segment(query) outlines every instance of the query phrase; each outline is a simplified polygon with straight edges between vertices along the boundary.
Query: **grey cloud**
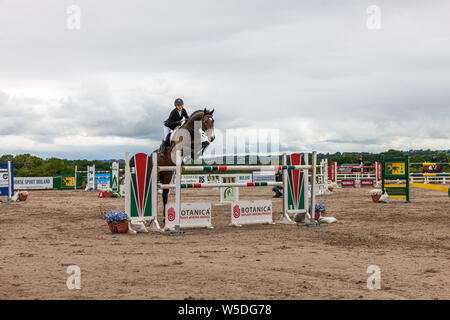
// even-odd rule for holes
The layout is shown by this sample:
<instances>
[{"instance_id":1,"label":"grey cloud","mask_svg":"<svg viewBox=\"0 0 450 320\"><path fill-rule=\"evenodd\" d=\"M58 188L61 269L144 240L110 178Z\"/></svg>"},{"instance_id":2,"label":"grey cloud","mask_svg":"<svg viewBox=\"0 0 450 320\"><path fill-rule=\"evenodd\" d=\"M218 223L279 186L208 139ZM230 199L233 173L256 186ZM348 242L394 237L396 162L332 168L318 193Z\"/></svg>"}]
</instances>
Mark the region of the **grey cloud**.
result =
<instances>
[{"instance_id":1,"label":"grey cloud","mask_svg":"<svg viewBox=\"0 0 450 320\"><path fill-rule=\"evenodd\" d=\"M216 107L216 126L223 130L229 128L278 128L284 138L282 149L308 148L331 152L343 147L358 150L380 151L390 146L411 142L412 147L428 148L433 140L444 148L450 148L448 131L450 94L447 87L450 82L450 24L447 18L450 7L449 1L435 1L432 6L423 1L376 1L382 11L382 30L370 32L366 27L366 8L374 1L142 1L114 2L81 0L76 2L82 8L82 27L80 31L70 31L65 28L66 8L71 3L48 1L28 1L0 2L0 138L7 135L24 136L34 141L49 143L66 136L79 135L104 139L123 138L136 139L136 149L142 139L155 146L162 137L162 123L168 115L174 98L182 96L189 112L204 107ZM105 153L115 152L125 146L110 146L101 150ZM101 156L99 148L87 148L84 152ZM42 95L32 90L36 86L46 92ZM0 146L0 153L9 151ZM61 92L52 90L57 85Z\"/></svg>"}]
</instances>

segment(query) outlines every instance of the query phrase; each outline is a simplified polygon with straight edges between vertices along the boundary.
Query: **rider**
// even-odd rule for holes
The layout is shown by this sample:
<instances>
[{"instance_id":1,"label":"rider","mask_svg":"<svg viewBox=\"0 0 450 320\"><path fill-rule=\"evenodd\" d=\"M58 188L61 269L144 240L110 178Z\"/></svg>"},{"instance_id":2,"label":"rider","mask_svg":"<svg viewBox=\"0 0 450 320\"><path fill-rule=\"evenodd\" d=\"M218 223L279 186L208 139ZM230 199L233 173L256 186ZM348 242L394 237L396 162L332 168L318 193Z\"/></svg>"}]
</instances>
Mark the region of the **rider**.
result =
<instances>
[{"instance_id":1,"label":"rider","mask_svg":"<svg viewBox=\"0 0 450 320\"><path fill-rule=\"evenodd\" d=\"M185 109L183 107L184 104L182 98L177 98L174 103L175 107L171 112L168 119L164 123L163 129L164 133L163 139L162 143L158 152L160 156L165 157L166 155L165 151L168 147L170 150L170 141L169 137L171 131L180 128L183 117L187 120L189 116Z\"/></svg>"},{"instance_id":2,"label":"rider","mask_svg":"<svg viewBox=\"0 0 450 320\"><path fill-rule=\"evenodd\" d=\"M430 162L433 163L437 163L438 161L437 155L435 154L433 154L433 155ZM435 171L437 169L437 165L431 165L430 168L431 170Z\"/></svg>"}]
</instances>

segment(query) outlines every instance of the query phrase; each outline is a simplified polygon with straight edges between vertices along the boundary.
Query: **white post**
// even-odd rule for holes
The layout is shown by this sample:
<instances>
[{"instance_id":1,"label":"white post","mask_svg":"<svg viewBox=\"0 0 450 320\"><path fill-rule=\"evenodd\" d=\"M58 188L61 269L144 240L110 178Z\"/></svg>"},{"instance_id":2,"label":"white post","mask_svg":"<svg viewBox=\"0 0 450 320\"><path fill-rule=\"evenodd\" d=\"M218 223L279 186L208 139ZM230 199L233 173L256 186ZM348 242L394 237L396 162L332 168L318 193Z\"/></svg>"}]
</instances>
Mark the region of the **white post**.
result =
<instances>
[{"instance_id":1,"label":"white post","mask_svg":"<svg viewBox=\"0 0 450 320\"><path fill-rule=\"evenodd\" d=\"M91 167L93 167L93 190L96 190L96 181L95 177L96 179L95 164Z\"/></svg>"},{"instance_id":2,"label":"white post","mask_svg":"<svg viewBox=\"0 0 450 320\"><path fill-rule=\"evenodd\" d=\"M86 181L86 186L88 189L89 192L90 182L90 167L91 166L87 165L87 169L86 173L87 171L86 178L87 176Z\"/></svg>"},{"instance_id":3,"label":"white post","mask_svg":"<svg viewBox=\"0 0 450 320\"><path fill-rule=\"evenodd\" d=\"M287 175L288 170L283 168L283 215L280 221L284 221L288 223L293 223L293 222L290 218L288 211L288 173ZM282 158L282 165L285 166L287 165L287 157L286 153L283 153Z\"/></svg>"},{"instance_id":4,"label":"white post","mask_svg":"<svg viewBox=\"0 0 450 320\"><path fill-rule=\"evenodd\" d=\"M320 175L319 180L321 184L323 184L325 179L324 178L324 171L325 163L325 159L322 159L320 165Z\"/></svg>"},{"instance_id":5,"label":"white post","mask_svg":"<svg viewBox=\"0 0 450 320\"><path fill-rule=\"evenodd\" d=\"M175 231L176 233L180 232L180 226L181 204L181 167L182 161L181 154L181 150L177 150L176 153L176 187L175 191L176 203L176 212L175 227Z\"/></svg>"},{"instance_id":6,"label":"white post","mask_svg":"<svg viewBox=\"0 0 450 320\"><path fill-rule=\"evenodd\" d=\"M309 169L303 169L304 187L304 191L303 189L304 195L304 203L306 212L305 217L305 222L307 219L307 215L309 211L308 204L309 181ZM304 155L305 165L309 165L309 156L308 152L305 152ZM314 169L315 170L317 169L311 167L312 172L311 177L311 179L315 179ZM315 193L313 188L316 185L312 184L311 192L311 196Z\"/></svg>"},{"instance_id":7,"label":"white post","mask_svg":"<svg viewBox=\"0 0 450 320\"><path fill-rule=\"evenodd\" d=\"M154 218L151 225L151 230L156 231L161 231L161 228L158 221L158 208L157 201L158 197L157 188L157 170L158 166L157 159L158 157L156 152L155 152L151 155L152 157L151 162L152 160L151 183L151 189L152 211L152 215ZM165 213L163 213L164 218L165 220Z\"/></svg>"},{"instance_id":8,"label":"white post","mask_svg":"<svg viewBox=\"0 0 450 320\"><path fill-rule=\"evenodd\" d=\"M11 201L14 193L13 186L13 181L12 170L11 161L8 161L8 199L6 200Z\"/></svg>"},{"instance_id":9,"label":"white post","mask_svg":"<svg viewBox=\"0 0 450 320\"><path fill-rule=\"evenodd\" d=\"M110 165L110 185L109 185L113 192L118 192L119 190L119 178L120 166L118 162L112 162ZM116 181L117 184L113 183Z\"/></svg>"},{"instance_id":10,"label":"white post","mask_svg":"<svg viewBox=\"0 0 450 320\"><path fill-rule=\"evenodd\" d=\"M88 165L87 168L87 186L89 190L92 186L92 190L95 190L95 175L96 173L95 168L95 164L91 166Z\"/></svg>"},{"instance_id":11,"label":"white post","mask_svg":"<svg viewBox=\"0 0 450 320\"><path fill-rule=\"evenodd\" d=\"M313 151L312 154L312 172L311 191L312 189L311 196L311 211L310 213L311 217L310 222L311 224L315 224L315 200L316 198L314 190L315 186L316 173L317 159L317 151Z\"/></svg>"},{"instance_id":12,"label":"white post","mask_svg":"<svg viewBox=\"0 0 450 320\"><path fill-rule=\"evenodd\" d=\"M129 154L127 151L125 154L125 211L126 213L129 217L131 220L131 208L130 179L130 175L129 158Z\"/></svg>"},{"instance_id":13,"label":"white post","mask_svg":"<svg viewBox=\"0 0 450 320\"><path fill-rule=\"evenodd\" d=\"M378 170L378 163L376 160L375 165L375 186L379 187L377 186L379 186L378 175L379 177Z\"/></svg>"},{"instance_id":14,"label":"white post","mask_svg":"<svg viewBox=\"0 0 450 320\"><path fill-rule=\"evenodd\" d=\"M74 190L78 189L77 188L77 182L76 184L77 180L77 165L75 165L74 181Z\"/></svg>"}]
</instances>

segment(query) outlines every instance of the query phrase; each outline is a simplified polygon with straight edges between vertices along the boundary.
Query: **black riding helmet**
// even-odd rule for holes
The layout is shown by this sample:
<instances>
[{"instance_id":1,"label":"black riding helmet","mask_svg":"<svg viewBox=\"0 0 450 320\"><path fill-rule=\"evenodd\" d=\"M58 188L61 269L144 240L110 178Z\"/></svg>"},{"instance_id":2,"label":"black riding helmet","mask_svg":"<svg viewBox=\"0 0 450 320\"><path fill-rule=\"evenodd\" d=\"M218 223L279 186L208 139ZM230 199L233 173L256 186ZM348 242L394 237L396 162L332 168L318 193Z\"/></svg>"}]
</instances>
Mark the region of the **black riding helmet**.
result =
<instances>
[{"instance_id":1,"label":"black riding helmet","mask_svg":"<svg viewBox=\"0 0 450 320\"><path fill-rule=\"evenodd\" d=\"M177 105L184 105L183 100L181 98L177 98L174 103L175 107Z\"/></svg>"}]
</instances>

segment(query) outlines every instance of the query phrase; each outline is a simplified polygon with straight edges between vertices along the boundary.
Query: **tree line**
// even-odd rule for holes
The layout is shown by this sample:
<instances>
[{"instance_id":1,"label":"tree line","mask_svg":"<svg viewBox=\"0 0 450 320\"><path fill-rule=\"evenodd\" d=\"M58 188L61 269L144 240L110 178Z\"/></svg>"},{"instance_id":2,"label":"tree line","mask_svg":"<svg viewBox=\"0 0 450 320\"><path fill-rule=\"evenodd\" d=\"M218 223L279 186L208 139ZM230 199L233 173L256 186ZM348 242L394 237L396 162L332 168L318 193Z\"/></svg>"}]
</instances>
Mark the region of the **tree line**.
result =
<instances>
[{"instance_id":1,"label":"tree line","mask_svg":"<svg viewBox=\"0 0 450 320\"><path fill-rule=\"evenodd\" d=\"M75 166L77 166L79 171L84 171L88 165L95 165L97 171L103 171L110 170L110 163L115 161L119 162L121 168L124 168L124 159L98 160L71 160L55 158L55 157L44 159L30 154L12 155L8 154L0 157L0 163L5 163L8 161L14 161L14 172L16 177L41 177L58 175L63 174L74 174ZM346 164L358 164L361 156L365 165L372 165L377 161L381 161L381 155L392 157L401 156L410 155L410 162L430 162L432 156L436 154L439 162L449 162L450 154L450 150L444 151L422 150L411 150L406 152L392 149L385 152L379 153L368 153L346 152L342 153L338 152L333 154L327 153L318 153L318 162L322 159L328 159L328 163L335 162L339 165ZM236 158L234 163L238 163Z\"/></svg>"}]
</instances>

